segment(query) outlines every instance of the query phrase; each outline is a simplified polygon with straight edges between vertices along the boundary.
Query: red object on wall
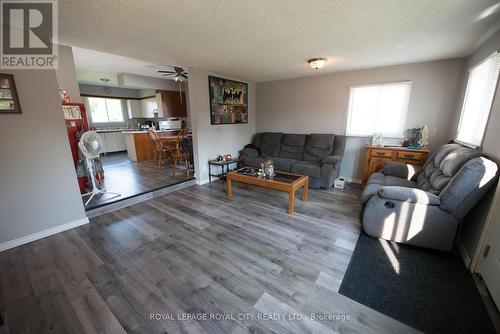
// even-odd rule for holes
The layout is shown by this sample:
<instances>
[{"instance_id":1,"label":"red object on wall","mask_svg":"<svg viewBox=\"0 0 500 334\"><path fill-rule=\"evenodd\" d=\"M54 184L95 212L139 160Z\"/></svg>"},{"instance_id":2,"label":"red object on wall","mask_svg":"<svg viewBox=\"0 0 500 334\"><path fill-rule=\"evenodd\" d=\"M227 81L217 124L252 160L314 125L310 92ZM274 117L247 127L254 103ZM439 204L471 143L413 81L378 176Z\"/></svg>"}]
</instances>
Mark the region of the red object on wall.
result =
<instances>
[{"instance_id":1,"label":"red object on wall","mask_svg":"<svg viewBox=\"0 0 500 334\"><path fill-rule=\"evenodd\" d=\"M87 115L84 104L80 103L63 103L62 107L64 115L72 156L75 167L76 167L79 158L78 149L78 143L77 134L83 129L84 132L89 130ZM85 191L87 184L87 177L79 177L78 180L81 192Z\"/></svg>"}]
</instances>

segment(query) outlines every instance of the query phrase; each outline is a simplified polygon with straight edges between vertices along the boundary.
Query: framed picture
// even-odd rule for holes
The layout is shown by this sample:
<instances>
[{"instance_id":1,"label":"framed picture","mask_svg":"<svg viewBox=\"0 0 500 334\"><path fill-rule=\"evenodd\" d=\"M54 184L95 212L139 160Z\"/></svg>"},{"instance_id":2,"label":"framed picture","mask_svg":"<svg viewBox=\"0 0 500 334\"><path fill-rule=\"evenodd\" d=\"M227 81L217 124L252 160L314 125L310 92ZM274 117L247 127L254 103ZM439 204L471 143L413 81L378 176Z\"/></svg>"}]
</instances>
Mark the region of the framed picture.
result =
<instances>
[{"instance_id":1,"label":"framed picture","mask_svg":"<svg viewBox=\"0 0 500 334\"><path fill-rule=\"evenodd\" d=\"M0 114L22 113L17 92L13 75L8 74L0 73Z\"/></svg>"},{"instance_id":2,"label":"framed picture","mask_svg":"<svg viewBox=\"0 0 500 334\"><path fill-rule=\"evenodd\" d=\"M248 123L248 84L241 82L215 77L209 76L210 115L212 125L231 124L237 124Z\"/></svg>"}]
</instances>

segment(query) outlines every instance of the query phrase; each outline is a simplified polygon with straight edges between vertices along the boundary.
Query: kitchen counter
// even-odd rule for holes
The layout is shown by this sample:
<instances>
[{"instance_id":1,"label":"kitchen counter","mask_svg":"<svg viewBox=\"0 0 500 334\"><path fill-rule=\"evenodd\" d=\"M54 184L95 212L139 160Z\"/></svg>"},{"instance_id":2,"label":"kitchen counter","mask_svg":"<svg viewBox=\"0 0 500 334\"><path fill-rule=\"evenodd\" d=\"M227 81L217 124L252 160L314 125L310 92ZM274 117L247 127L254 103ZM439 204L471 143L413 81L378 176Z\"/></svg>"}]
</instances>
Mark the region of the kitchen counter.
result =
<instances>
[{"instance_id":1,"label":"kitchen counter","mask_svg":"<svg viewBox=\"0 0 500 334\"><path fill-rule=\"evenodd\" d=\"M122 131L124 136L127 149L127 153L130 160L137 161L150 160L154 158L154 145L147 131ZM164 139L170 142L171 141L174 145L177 138L178 131L157 131L160 138L166 138Z\"/></svg>"},{"instance_id":2,"label":"kitchen counter","mask_svg":"<svg viewBox=\"0 0 500 334\"><path fill-rule=\"evenodd\" d=\"M154 158L154 145L147 131L121 131L124 135L129 159L133 161L137 161L150 160ZM178 131L157 131L160 138L165 141L169 145L175 146Z\"/></svg>"},{"instance_id":3,"label":"kitchen counter","mask_svg":"<svg viewBox=\"0 0 500 334\"><path fill-rule=\"evenodd\" d=\"M100 133L117 132L122 132L127 130L125 129L121 128L123 129L98 129L94 130L95 132Z\"/></svg>"},{"instance_id":4,"label":"kitchen counter","mask_svg":"<svg viewBox=\"0 0 500 334\"><path fill-rule=\"evenodd\" d=\"M126 134L129 133L133 134L140 133L138 134L144 133L148 133L148 131L146 130L120 130L121 132ZM172 132L176 132L178 131L173 131L159 130L154 131L158 133Z\"/></svg>"}]
</instances>

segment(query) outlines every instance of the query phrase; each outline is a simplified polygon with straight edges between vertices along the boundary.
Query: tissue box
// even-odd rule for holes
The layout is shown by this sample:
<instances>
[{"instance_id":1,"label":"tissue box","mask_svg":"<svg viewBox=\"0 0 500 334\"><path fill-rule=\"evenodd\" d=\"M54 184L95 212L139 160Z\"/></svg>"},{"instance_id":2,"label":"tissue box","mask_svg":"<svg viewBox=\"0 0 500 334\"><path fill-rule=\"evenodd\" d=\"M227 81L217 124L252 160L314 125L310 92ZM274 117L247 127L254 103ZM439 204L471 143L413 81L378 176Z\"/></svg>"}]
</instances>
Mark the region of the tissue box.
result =
<instances>
[{"instance_id":1,"label":"tissue box","mask_svg":"<svg viewBox=\"0 0 500 334\"><path fill-rule=\"evenodd\" d=\"M340 177L336 179L334 183L334 187L340 189L344 189L345 185L345 179L341 177Z\"/></svg>"}]
</instances>

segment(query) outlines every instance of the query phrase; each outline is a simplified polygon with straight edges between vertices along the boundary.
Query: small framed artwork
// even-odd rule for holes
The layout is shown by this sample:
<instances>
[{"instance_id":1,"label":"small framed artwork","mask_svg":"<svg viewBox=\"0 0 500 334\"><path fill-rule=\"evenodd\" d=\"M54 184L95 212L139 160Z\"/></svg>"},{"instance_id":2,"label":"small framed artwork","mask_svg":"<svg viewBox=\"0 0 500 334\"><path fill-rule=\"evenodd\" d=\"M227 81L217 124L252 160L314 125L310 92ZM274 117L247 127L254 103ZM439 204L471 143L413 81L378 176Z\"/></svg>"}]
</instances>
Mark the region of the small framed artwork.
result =
<instances>
[{"instance_id":1,"label":"small framed artwork","mask_svg":"<svg viewBox=\"0 0 500 334\"><path fill-rule=\"evenodd\" d=\"M21 109L13 75L8 74L0 73L0 114L4 114L21 113Z\"/></svg>"},{"instance_id":2,"label":"small framed artwork","mask_svg":"<svg viewBox=\"0 0 500 334\"><path fill-rule=\"evenodd\" d=\"M235 124L248 123L248 84L241 82L210 76L209 77L210 114L210 116L212 125Z\"/></svg>"},{"instance_id":3,"label":"small framed artwork","mask_svg":"<svg viewBox=\"0 0 500 334\"><path fill-rule=\"evenodd\" d=\"M375 133L372 138L372 145L375 146L382 146L383 144L383 134L381 133Z\"/></svg>"}]
</instances>

